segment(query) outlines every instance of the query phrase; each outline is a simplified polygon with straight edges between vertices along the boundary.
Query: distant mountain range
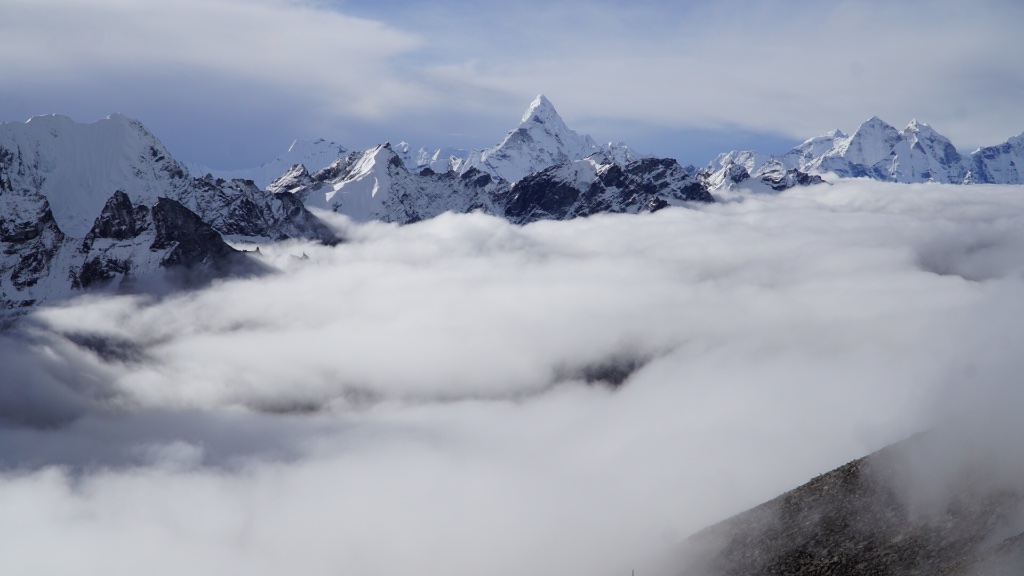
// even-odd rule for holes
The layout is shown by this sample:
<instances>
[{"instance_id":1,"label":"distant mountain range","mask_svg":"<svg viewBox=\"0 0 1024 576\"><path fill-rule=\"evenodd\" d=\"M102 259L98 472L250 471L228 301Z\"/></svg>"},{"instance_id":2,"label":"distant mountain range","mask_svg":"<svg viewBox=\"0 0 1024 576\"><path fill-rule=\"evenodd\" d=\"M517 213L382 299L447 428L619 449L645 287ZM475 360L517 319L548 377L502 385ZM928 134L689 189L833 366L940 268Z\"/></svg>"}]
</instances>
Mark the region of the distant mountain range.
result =
<instances>
[{"instance_id":1,"label":"distant mountain range","mask_svg":"<svg viewBox=\"0 0 1024 576\"><path fill-rule=\"evenodd\" d=\"M949 140L924 123L914 120L902 131L875 117L865 121L850 137L838 130L808 140L780 156L763 155L753 151L734 151L719 155L708 167L713 182L727 180L726 173L737 173L740 167L752 176L789 169L818 174L833 173L840 177L864 177L878 180L903 183L936 182L952 184L1024 184L1024 132L999 145L981 148L967 155L961 155Z\"/></svg>"},{"instance_id":2,"label":"distant mountain range","mask_svg":"<svg viewBox=\"0 0 1024 576\"><path fill-rule=\"evenodd\" d=\"M0 310L21 311L41 302L60 300L86 289L137 290L153 277L190 280L238 272L259 273L259 261L234 249L225 242L264 242L298 238L333 244L340 240L310 209L332 210L358 221L377 220L407 224L448 212L483 211L520 225L542 219L562 220L606 212L635 213L715 201L715 191L739 186L769 192L821 182L824 174L902 182L995 183L1019 184L1024 163L1024 137L964 156L927 125L913 122L901 132L874 117L849 136L837 131L809 140L782 156L768 156L749 151L724 153L705 167L683 166L671 158L640 157L623 143L601 144L568 128L548 99L539 95L529 106L517 126L493 147L475 151L444 149L411 151L407 143L379 145L365 151L352 151L326 140L298 141L283 156L253 169L222 172L179 163L141 123L117 114L87 125L56 115L35 117L24 123L0 123Z\"/></svg>"}]
</instances>

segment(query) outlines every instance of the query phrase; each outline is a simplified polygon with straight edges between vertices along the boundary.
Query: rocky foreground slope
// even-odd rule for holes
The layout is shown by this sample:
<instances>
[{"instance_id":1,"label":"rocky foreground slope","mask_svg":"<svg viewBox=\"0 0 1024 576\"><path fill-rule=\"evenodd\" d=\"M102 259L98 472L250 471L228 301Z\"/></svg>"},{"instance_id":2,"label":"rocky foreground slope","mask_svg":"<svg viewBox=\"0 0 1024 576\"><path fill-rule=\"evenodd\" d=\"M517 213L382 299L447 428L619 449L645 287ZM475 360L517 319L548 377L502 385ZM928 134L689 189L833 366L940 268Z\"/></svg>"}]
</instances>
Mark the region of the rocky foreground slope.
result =
<instances>
[{"instance_id":1,"label":"rocky foreground slope","mask_svg":"<svg viewBox=\"0 0 1024 576\"><path fill-rule=\"evenodd\" d=\"M976 446L965 446L940 433L921 435L846 464L768 502L694 535L686 543L682 552L684 576L824 575L841 576L968 576L1024 574L1024 486L1020 461L1015 454L997 454Z\"/></svg>"}]
</instances>

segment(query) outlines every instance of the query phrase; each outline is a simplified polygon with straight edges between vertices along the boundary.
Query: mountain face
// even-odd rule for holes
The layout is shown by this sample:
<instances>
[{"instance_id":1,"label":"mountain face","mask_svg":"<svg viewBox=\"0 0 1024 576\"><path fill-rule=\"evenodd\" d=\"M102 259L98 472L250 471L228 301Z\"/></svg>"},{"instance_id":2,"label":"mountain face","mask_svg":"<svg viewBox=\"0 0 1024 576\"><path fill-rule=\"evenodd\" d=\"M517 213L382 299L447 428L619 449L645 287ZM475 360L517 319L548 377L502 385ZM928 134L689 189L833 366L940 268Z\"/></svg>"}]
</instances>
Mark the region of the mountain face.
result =
<instances>
[{"instance_id":1,"label":"mountain face","mask_svg":"<svg viewBox=\"0 0 1024 576\"><path fill-rule=\"evenodd\" d=\"M104 286L128 290L153 278L166 278L171 270L178 285L216 276L259 269L224 242L222 235L238 240L274 240L304 238L332 244L338 239L291 193L275 194L258 189L253 182L192 178L141 123L116 114L93 124L79 124L60 116L36 117L25 123L0 123L0 310L14 310L73 296L76 291Z\"/></svg>"},{"instance_id":2,"label":"mountain face","mask_svg":"<svg viewBox=\"0 0 1024 576\"><path fill-rule=\"evenodd\" d=\"M1024 183L1024 133L1018 136L1012 137L1001 145L981 148L971 154L965 164L967 171L964 179L964 183Z\"/></svg>"},{"instance_id":3,"label":"mountain face","mask_svg":"<svg viewBox=\"0 0 1024 576\"><path fill-rule=\"evenodd\" d=\"M133 205L127 194L118 190L109 200L85 238L71 243L81 255L81 261L74 259L69 269L73 288L89 288L102 287L125 288L138 278L148 281L154 269L164 269L179 283L190 284L233 273L256 273L261 269L259 265L225 243L219 233L196 214L177 201L161 197L153 206Z\"/></svg>"},{"instance_id":4,"label":"mountain face","mask_svg":"<svg viewBox=\"0 0 1024 576\"><path fill-rule=\"evenodd\" d=\"M463 172L473 168L509 182L516 182L527 176L541 171L549 167L583 159L595 153L600 153L608 157L625 162L636 160L636 155L623 144L600 146L589 136L579 134L568 127L545 96L539 95L530 105L516 128L508 133L502 141L493 147L480 151L472 152L460 168Z\"/></svg>"},{"instance_id":5,"label":"mountain face","mask_svg":"<svg viewBox=\"0 0 1024 576\"><path fill-rule=\"evenodd\" d=\"M188 286L225 275L258 273L262 266L225 243L218 232L176 200L161 197L152 205L134 204L124 191L116 191L108 200L88 232L81 239L65 235L53 217L47 199L38 194L19 197L20 218L30 217L28 221L5 218L0 237L0 321L10 320L19 311L42 302L64 299L86 289L132 290L159 281L170 287Z\"/></svg>"},{"instance_id":6,"label":"mountain face","mask_svg":"<svg viewBox=\"0 0 1024 576\"><path fill-rule=\"evenodd\" d=\"M646 158L630 162L624 166L596 154L586 159L554 165L512 184L473 167L463 172L448 171L438 174L427 168L418 173L410 172L397 152L388 143L367 151L344 166L338 166L334 178L319 178L297 166L268 188L272 190L290 190L309 206L345 214L357 221L377 220L405 224L433 217L448 211L464 213L478 211L503 217L514 223L523 224L544 219L563 220L605 212L634 213L656 210L671 205L714 201L703 180L671 159Z\"/></svg>"},{"instance_id":7,"label":"mountain face","mask_svg":"<svg viewBox=\"0 0 1024 576\"><path fill-rule=\"evenodd\" d=\"M864 177L886 181L908 183L933 181L954 184L975 183L1024 184L1024 175L1019 168L1024 165L1024 135L1011 138L1002 145L980 149L966 156L961 155L949 140L924 123L914 120L900 131L874 116L862 124L851 137L837 130L806 141L779 157L768 156L752 151L735 151L720 155L707 166L711 181L725 181L724 172L732 165L742 166L752 176L759 176L769 170L797 170L808 173L834 173L840 177Z\"/></svg>"},{"instance_id":8,"label":"mountain face","mask_svg":"<svg viewBox=\"0 0 1024 576\"><path fill-rule=\"evenodd\" d=\"M375 220L405 224L433 217L448 211L465 212L479 210L492 214L496 212L492 197L508 187L507 183L496 181L488 175L475 170L469 170L461 174L451 171L439 174L427 168L418 173L410 172L396 150L389 144L385 143L357 155L353 155L311 175L300 167L296 167L271 184L269 190L289 190L304 202L306 206L338 212L361 222Z\"/></svg>"},{"instance_id":9,"label":"mountain face","mask_svg":"<svg viewBox=\"0 0 1024 576\"><path fill-rule=\"evenodd\" d=\"M630 162L624 166L605 158L602 162L591 158L554 166L520 180L511 188L507 201L502 204L502 214L510 221L520 224L542 219L562 220L605 212L624 213L652 212L671 205L682 205L689 202L715 202L704 182L695 174L689 172L672 159L647 158Z\"/></svg>"},{"instance_id":10,"label":"mountain face","mask_svg":"<svg viewBox=\"0 0 1024 576\"><path fill-rule=\"evenodd\" d=\"M55 220L64 233L76 237L82 237L88 232L95 217L115 190L127 190L136 201L151 203L160 197L174 197L189 184L189 178L183 167L174 160L160 142L138 122L116 114L92 124L79 124L66 117L56 115L35 117L24 123L0 123L0 162L6 175L6 186L13 190L37 192L48 200Z\"/></svg>"},{"instance_id":11,"label":"mountain face","mask_svg":"<svg viewBox=\"0 0 1024 576\"><path fill-rule=\"evenodd\" d=\"M687 540L681 552L684 576L832 575L841 576L879 575L994 576L1019 574L1024 563L1024 526L1021 522L1024 500L1016 463L986 461L983 456L959 453L956 441L934 432L909 439L833 470L766 503L702 531Z\"/></svg>"}]
</instances>

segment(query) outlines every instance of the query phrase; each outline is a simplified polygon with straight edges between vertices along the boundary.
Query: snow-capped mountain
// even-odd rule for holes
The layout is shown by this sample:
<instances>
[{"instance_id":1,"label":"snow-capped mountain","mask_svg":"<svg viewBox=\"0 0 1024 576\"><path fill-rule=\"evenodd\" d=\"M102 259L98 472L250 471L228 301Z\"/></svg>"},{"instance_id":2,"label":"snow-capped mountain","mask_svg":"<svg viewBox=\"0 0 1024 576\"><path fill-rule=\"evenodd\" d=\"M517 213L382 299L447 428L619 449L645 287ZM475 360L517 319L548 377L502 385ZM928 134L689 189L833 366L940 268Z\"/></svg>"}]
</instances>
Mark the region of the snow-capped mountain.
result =
<instances>
[{"instance_id":1,"label":"snow-capped mountain","mask_svg":"<svg viewBox=\"0 0 1024 576\"><path fill-rule=\"evenodd\" d=\"M269 190L290 190L309 207L329 210L344 214L358 221L380 220L389 222L408 223L434 217L447 211L466 212L477 210L494 213L491 196L509 185L476 170L471 170L461 174L450 171L440 174L428 171L418 173L410 172L399 155L390 144L385 143L327 169L311 175L298 166L270 185Z\"/></svg>"},{"instance_id":2,"label":"snow-capped mountain","mask_svg":"<svg viewBox=\"0 0 1024 576\"><path fill-rule=\"evenodd\" d=\"M501 142L491 148L472 152L461 166L461 172L474 168L510 182L516 182L528 175L537 173L549 167L582 159L594 153L603 153L606 157L625 162L635 161L636 155L622 143L599 146L589 135L581 135L569 128L558 114L553 105L544 95L538 95L531 103L517 127L508 133Z\"/></svg>"},{"instance_id":3,"label":"snow-capped mountain","mask_svg":"<svg viewBox=\"0 0 1024 576\"><path fill-rule=\"evenodd\" d=\"M119 114L115 114L91 124L80 124L63 115L37 116L24 123L0 123L0 162L9 167L6 172L9 186L15 190L33 190L48 199L55 220L64 234L81 238L89 231L94 219L115 190L126 190L134 201L150 204L160 197L174 197L189 184L190 179L183 166L175 161L159 141L138 122Z\"/></svg>"},{"instance_id":4,"label":"snow-capped mountain","mask_svg":"<svg viewBox=\"0 0 1024 576\"><path fill-rule=\"evenodd\" d=\"M530 105L519 126L494 147L472 156L457 169L435 170L420 166L410 171L409 145L394 147L387 143L337 161L334 165L311 175L303 166L294 166L267 188L272 192L290 191L309 207L331 210L361 221L377 220L407 224L448 212L480 211L501 216L517 224L543 219L568 219L603 212L637 213L685 203L715 201L695 169L682 168L674 159L638 158L623 143L600 147L589 136L582 136L568 128L547 99L540 95Z\"/></svg>"},{"instance_id":5,"label":"snow-capped mountain","mask_svg":"<svg viewBox=\"0 0 1024 576\"><path fill-rule=\"evenodd\" d=\"M277 239L295 236L331 242L327 228L299 206L300 213L291 213L297 207L287 200L280 200L251 184L212 178L193 179L155 137L138 121L116 114L97 122L83 125L63 116L40 116L23 123L0 123L0 186L16 194L10 197L38 195L46 199L58 228L69 237L82 238L89 231L95 218L115 191L124 191L133 203L151 206L160 198L176 199L195 210L221 233L231 236Z\"/></svg>"},{"instance_id":6,"label":"snow-capped mountain","mask_svg":"<svg viewBox=\"0 0 1024 576\"><path fill-rule=\"evenodd\" d=\"M38 116L27 122L0 124L0 310L16 309L70 296L77 290L103 285L125 290L171 272L180 281L257 268L225 243L221 234L240 240L275 240L298 237L333 243L338 238L291 193L274 194L261 190L250 182L191 177L141 123L116 114L92 124L80 124L62 116Z\"/></svg>"},{"instance_id":7,"label":"snow-capped mountain","mask_svg":"<svg viewBox=\"0 0 1024 576\"><path fill-rule=\"evenodd\" d=\"M345 147L335 142L323 139L307 140L302 139L294 141L285 153L272 160L255 167L233 170L221 170L194 163L187 164L188 173L196 177L202 177L208 174L216 178L227 180L252 180L258 188L264 189L284 172L296 165L303 165L309 170L315 171L327 166L339 158L349 154Z\"/></svg>"},{"instance_id":8,"label":"snow-capped mountain","mask_svg":"<svg viewBox=\"0 0 1024 576\"><path fill-rule=\"evenodd\" d=\"M717 182L729 180L726 174L734 166L741 166L752 176L758 177L769 171L794 170L817 174L833 173L840 177L865 177L887 181L907 183L932 181L952 184L977 183L1024 184L1024 175L1018 169L1024 162L1024 135L1011 138L1002 145L980 149L966 156L960 154L949 139L940 134L927 124L912 120L904 130L898 130L876 116L863 123L853 135L848 136L838 130L808 140L779 157L765 155L752 151L734 151L721 155L709 164L710 180Z\"/></svg>"}]
</instances>

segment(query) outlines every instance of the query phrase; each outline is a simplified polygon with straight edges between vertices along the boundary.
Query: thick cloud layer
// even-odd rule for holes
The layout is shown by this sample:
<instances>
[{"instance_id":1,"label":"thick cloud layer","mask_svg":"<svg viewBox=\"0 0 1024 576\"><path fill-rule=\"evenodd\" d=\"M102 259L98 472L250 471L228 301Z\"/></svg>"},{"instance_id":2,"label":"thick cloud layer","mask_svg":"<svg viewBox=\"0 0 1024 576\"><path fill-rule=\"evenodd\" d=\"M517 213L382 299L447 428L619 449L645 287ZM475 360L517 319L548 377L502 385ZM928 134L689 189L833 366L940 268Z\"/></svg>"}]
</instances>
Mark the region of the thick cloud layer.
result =
<instances>
[{"instance_id":1,"label":"thick cloud layer","mask_svg":"<svg viewBox=\"0 0 1024 576\"><path fill-rule=\"evenodd\" d=\"M260 247L277 274L158 299L134 296L86 298L38 312L5 346L6 380L0 400L0 558L17 573L175 574L197 566L211 572L260 574L295 573L598 574L661 573L682 537L849 460L936 424L1000 420L995 407L1015 401L1023 337L1015 320L1024 316L1024 195L1020 187L913 185L842 181L778 195L733 194L715 206L515 227L485 215L448 215L410 226L336 224L351 241L333 248L294 243ZM1002 456L1017 434L1014 427L1000 427Z\"/></svg>"}]
</instances>

